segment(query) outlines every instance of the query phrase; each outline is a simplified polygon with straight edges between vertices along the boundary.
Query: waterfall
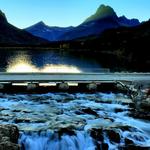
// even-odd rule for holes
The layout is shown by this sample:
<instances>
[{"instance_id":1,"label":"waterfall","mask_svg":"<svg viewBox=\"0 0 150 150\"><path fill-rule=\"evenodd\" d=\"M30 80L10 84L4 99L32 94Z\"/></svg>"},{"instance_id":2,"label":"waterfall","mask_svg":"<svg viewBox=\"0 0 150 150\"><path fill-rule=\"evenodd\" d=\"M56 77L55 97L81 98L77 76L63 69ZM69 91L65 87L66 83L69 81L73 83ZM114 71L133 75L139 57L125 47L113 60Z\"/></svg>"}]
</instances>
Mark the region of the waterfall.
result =
<instances>
[{"instance_id":1,"label":"waterfall","mask_svg":"<svg viewBox=\"0 0 150 150\"><path fill-rule=\"evenodd\" d=\"M21 146L21 150L95 150L95 146L93 141L91 137L90 137L88 133L81 131L77 131L75 135L70 136L65 134L60 137L59 137L58 133L47 133L49 132L41 133L31 133L29 134L25 133L21 133L19 142Z\"/></svg>"},{"instance_id":2,"label":"waterfall","mask_svg":"<svg viewBox=\"0 0 150 150\"><path fill-rule=\"evenodd\" d=\"M146 120L138 118L134 113L135 113L132 100L127 96L123 94L105 93L93 93L95 94L87 93L71 93L73 94L65 93L48 93L46 94L32 94L30 95L26 94L20 95L22 94L5 94L1 95L0 102L1 116L0 123L3 124L8 124L8 123L17 125L20 131L21 131L20 136L19 143L21 146L21 150L109 150L132 149L146 149L150 148L150 121L148 117ZM145 112L141 112L145 115Z\"/></svg>"}]
</instances>

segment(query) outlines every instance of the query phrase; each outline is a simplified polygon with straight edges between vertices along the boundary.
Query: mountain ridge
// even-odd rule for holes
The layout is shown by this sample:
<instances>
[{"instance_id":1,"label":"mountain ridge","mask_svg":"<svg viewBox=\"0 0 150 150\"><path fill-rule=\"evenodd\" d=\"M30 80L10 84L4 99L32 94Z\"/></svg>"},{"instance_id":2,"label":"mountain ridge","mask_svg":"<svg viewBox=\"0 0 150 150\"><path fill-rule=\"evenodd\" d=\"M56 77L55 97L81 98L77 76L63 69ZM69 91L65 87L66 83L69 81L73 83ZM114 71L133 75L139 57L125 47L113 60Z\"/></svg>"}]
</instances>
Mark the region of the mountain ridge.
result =
<instances>
[{"instance_id":1,"label":"mountain ridge","mask_svg":"<svg viewBox=\"0 0 150 150\"><path fill-rule=\"evenodd\" d=\"M66 32L70 31L74 28L73 26L65 27L49 26L47 25L42 21L39 22L25 29L28 32L34 35L35 36L43 38L50 41L57 41L61 35L62 35Z\"/></svg>"},{"instance_id":2,"label":"mountain ridge","mask_svg":"<svg viewBox=\"0 0 150 150\"><path fill-rule=\"evenodd\" d=\"M96 13L87 18L83 23L85 23L95 20L93 21L100 19L102 19L108 17L117 17L117 15L113 8L109 6L107 6L103 4L101 5L100 6L97 10Z\"/></svg>"},{"instance_id":3,"label":"mountain ridge","mask_svg":"<svg viewBox=\"0 0 150 150\"><path fill-rule=\"evenodd\" d=\"M85 21L78 26L76 27L68 27L64 28L60 27L52 27L46 25L40 22L39 23L41 27L40 29L38 24L38 28L37 29L37 24L31 26L25 29L25 30L34 35L40 37L44 38L50 41L62 41L71 40L82 37L86 36L99 34L108 29L115 28L117 28L121 26L125 26L130 27L139 25L141 23L136 19L128 19L124 16L118 17L114 9L109 6L102 5L97 9L96 13L87 18Z\"/></svg>"},{"instance_id":4,"label":"mountain ridge","mask_svg":"<svg viewBox=\"0 0 150 150\"><path fill-rule=\"evenodd\" d=\"M6 17L4 13L0 10L0 44L3 45L7 45L5 46L10 45L18 44L29 45L35 45L47 43L48 41L45 40L41 38L35 37L37 36L34 36L26 31L18 28L14 26L8 22Z\"/></svg>"}]
</instances>

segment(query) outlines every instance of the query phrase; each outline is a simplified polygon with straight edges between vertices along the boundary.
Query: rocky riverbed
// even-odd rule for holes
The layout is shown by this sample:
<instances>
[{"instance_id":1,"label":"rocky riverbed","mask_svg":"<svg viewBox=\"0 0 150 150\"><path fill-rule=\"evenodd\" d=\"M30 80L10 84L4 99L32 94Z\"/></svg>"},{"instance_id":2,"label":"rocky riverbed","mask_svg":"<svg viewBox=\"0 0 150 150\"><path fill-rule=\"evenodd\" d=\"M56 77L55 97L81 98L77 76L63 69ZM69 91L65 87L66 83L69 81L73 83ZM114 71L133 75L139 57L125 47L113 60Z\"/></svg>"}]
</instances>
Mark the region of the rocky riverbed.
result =
<instances>
[{"instance_id":1,"label":"rocky riverbed","mask_svg":"<svg viewBox=\"0 0 150 150\"><path fill-rule=\"evenodd\" d=\"M0 94L0 124L12 124L18 127L20 132L20 136L18 142L22 150L95 150L104 149L114 150L118 149L119 150L143 149L150 150L150 131L149 98L142 101L141 107L139 110L135 110L134 104L130 98L126 95L122 94L106 93L98 93L75 93L71 94L67 93L59 93L37 94ZM5 135L1 134L1 138L5 137ZM3 129L2 130L0 126L0 134ZM15 143L14 141L8 140Z\"/></svg>"}]
</instances>

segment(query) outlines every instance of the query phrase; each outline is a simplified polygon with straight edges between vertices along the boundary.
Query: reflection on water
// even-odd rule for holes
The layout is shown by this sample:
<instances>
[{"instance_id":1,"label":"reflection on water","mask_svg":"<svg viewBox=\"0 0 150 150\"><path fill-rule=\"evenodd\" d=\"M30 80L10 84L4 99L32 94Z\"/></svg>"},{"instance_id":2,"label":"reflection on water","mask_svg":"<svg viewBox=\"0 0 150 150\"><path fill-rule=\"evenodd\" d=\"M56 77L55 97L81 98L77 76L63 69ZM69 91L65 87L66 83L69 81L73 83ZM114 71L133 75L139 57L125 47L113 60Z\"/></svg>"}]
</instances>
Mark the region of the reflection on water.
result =
<instances>
[{"instance_id":1,"label":"reflection on water","mask_svg":"<svg viewBox=\"0 0 150 150\"><path fill-rule=\"evenodd\" d=\"M64 65L47 65L43 68L37 68L33 65L26 63L28 64L24 63L19 63L21 64L15 64L11 66L10 65L7 69L7 72L19 72L17 73L22 72L36 72L51 73L57 73L55 72L64 73L79 73L81 72L77 67Z\"/></svg>"},{"instance_id":2,"label":"reflection on water","mask_svg":"<svg viewBox=\"0 0 150 150\"><path fill-rule=\"evenodd\" d=\"M27 58L28 59L24 59L27 57L22 56L20 57L16 57L15 59L11 60L11 64L10 62L7 68L7 72L19 72L17 73L22 72L41 72L46 73L44 72L52 73L56 72L65 73L79 73L81 72L78 68L74 66L65 65L57 64L59 65L49 64L45 65L43 68L39 68L33 65L31 61Z\"/></svg>"},{"instance_id":3,"label":"reflection on water","mask_svg":"<svg viewBox=\"0 0 150 150\"><path fill-rule=\"evenodd\" d=\"M8 65L6 71L9 72L44 72L42 73L46 72L51 73L57 72L64 73L78 73L82 72L76 67L71 65L59 64L46 64L42 67L39 67L33 64L31 60L31 57L24 52L23 52L21 53L20 53L14 57L9 60Z\"/></svg>"},{"instance_id":4,"label":"reflection on water","mask_svg":"<svg viewBox=\"0 0 150 150\"><path fill-rule=\"evenodd\" d=\"M17 51L0 51L0 72L46 72L62 72L69 73L67 72L73 73L77 73L90 71L90 72L97 69L101 69L101 66L93 59L87 59L83 57L79 57L71 55L66 52L56 51L44 51L40 50L36 51L19 51L15 50Z\"/></svg>"},{"instance_id":5,"label":"reflection on water","mask_svg":"<svg viewBox=\"0 0 150 150\"><path fill-rule=\"evenodd\" d=\"M49 73L53 72L68 73L80 73L81 71L81 70L74 66L64 65L56 65L50 64L52 65L46 65L42 70L41 68L41 72L51 72Z\"/></svg>"},{"instance_id":6,"label":"reflection on water","mask_svg":"<svg viewBox=\"0 0 150 150\"><path fill-rule=\"evenodd\" d=\"M32 63L29 56L27 54L23 53L21 54L19 54L14 57L10 58L8 62L7 71L8 72L38 72L38 70Z\"/></svg>"}]
</instances>

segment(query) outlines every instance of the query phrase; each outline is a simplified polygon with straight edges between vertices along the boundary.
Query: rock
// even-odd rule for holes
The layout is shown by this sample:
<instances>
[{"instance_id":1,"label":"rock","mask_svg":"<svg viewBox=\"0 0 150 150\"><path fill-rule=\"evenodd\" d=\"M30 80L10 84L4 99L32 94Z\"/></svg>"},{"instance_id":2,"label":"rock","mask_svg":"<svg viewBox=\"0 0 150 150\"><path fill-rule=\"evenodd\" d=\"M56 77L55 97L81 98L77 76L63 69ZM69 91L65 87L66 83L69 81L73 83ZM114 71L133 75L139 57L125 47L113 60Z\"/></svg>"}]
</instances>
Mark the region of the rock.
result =
<instances>
[{"instance_id":1,"label":"rock","mask_svg":"<svg viewBox=\"0 0 150 150\"><path fill-rule=\"evenodd\" d=\"M0 106L0 111L7 110L5 108L1 107Z\"/></svg>"},{"instance_id":2,"label":"rock","mask_svg":"<svg viewBox=\"0 0 150 150\"><path fill-rule=\"evenodd\" d=\"M133 117L134 118L142 119L149 120L150 122L150 112L148 112L144 110L139 110L141 111L134 111L129 114L129 116Z\"/></svg>"},{"instance_id":3,"label":"rock","mask_svg":"<svg viewBox=\"0 0 150 150\"><path fill-rule=\"evenodd\" d=\"M95 111L90 108L84 108L86 109L82 109L82 113L83 112L87 114L93 115L97 117L99 117L99 116Z\"/></svg>"},{"instance_id":4,"label":"rock","mask_svg":"<svg viewBox=\"0 0 150 150\"><path fill-rule=\"evenodd\" d=\"M29 90L34 90L38 88L39 86L39 84L37 83L28 83L27 88L27 90L31 91Z\"/></svg>"},{"instance_id":5,"label":"rock","mask_svg":"<svg viewBox=\"0 0 150 150\"><path fill-rule=\"evenodd\" d=\"M61 90L65 91L69 89L69 85L66 83L60 83L57 85L59 90Z\"/></svg>"},{"instance_id":6,"label":"rock","mask_svg":"<svg viewBox=\"0 0 150 150\"><path fill-rule=\"evenodd\" d=\"M127 138L125 138L125 145L128 145L133 144L135 143L131 140Z\"/></svg>"},{"instance_id":7,"label":"rock","mask_svg":"<svg viewBox=\"0 0 150 150\"><path fill-rule=\"evenodd\" d=\"M118 108L116 108L115 111L115 113L122 112L124 111L124 109Z\"/></svg>"},{"instance_id":8,"label":"rock","mask_svg":"<svg viewBox=\"0 0 150 150\"><path fill-rule=\"evenodd\" d=\"M146 94L148 98L150 95L150 88L148 90L147 88Z\"/></svg>"},{"instance_id":9,"label":"rock","mask_svg":"<svg viewBox=\"0 0 150 150\"><path fill-rule=\"evenodd\" d=\"M74 100L74 97L68 96L69 97L64 97L63 99L63 103L66 103L71 101Z\"/></svg>"},{"instance_id":10,"label":"rock","mask_svg":"<svg viewBox=\"0 0 150 150\"><path fill-rule=\"evenodd\" d=\"M146 98L148 99L142 101L141 104L141 106L140 107L146 111L149 111L150 109L150 98Z\"/></svg>"},{"instance_id":11,"label":"rock","mask_svg":"<svg viewBox=\"0 0 150 150\"><path fill-rule=\"evenodd\" d=\"M14 121L16 123L30 123L30 119L28 118L15 118Z\"/></svg>"},{"instance_id":12,"label":"rock","mask_svg":"<svg viewBox=\"0 0 150 150\"><path fill-rule=\"evenodd\" d=\"M122 130L123 131L133 131L135 129L133 127L126 125L124 126L118 126L117 128Z\"/></svg>"},{"instance_id":13,"label":"rock","mask_svg":"<svg viewBox=\"0 0 150 150\"><path fill-rule=\"evenodd\" d=\"M17 127L13 125L0 125L0 150L19 150L20 148L20 146L16 143L18 143L19 133L19 131Z\"/></svg>"},{"instance_id":14,"label":"rock","mask_svg":"<svg viewBox=\"0 0 150 150\"><path fill-rule=\"evenodd\" d=\"M88 83L90 84L86 84L88 85L86 86L89 91L93 91L97 90L97 84L95 83Z\"/></svg>"},{"instance_id":15,"label":"rock","mask_svg":"<svg viewBox=\"0 0 150 150\"><path fill-rule=\"evenodd\" d=\"M8 141L4 141L6 142L0 142L0 150L20 150L20 146L17 144L12 143Z\"/></svg>"},{"instance_id":16,"label":"rock","mask_svg":"<svg viewBox=\"0 0 150 150\"><path fill-rule=\"evenodd\" d=\"M120 143L120 135L121 134L117 133L117 130L116 132L114 128L114 130L110 129L105 129L104 131L106 132L110 140L111 141L116 143Z\"/></svg>"},{"instance_id":17,"label":"rock","mask_svg":"<svg viewBox=\"0 0 150 150\"><path fill-rule=\"evenodd\" d=\"M130 144L132 145L126 145L126 146L121 148L121 150L150 150L150 147L143 147L145 146L141 147L143 146L138 146L134 145Z\"/></svg>"},{"instance_id":18,"label":"rock","mask_svg":"<svg viewBox=\"0 0 150 150\"><path fill-rule=\"evenodd\" d=\"M101 149L104 150L108 150L109 148L109 147L107 143L102 143L101 145Z\"/></svg>"},{"instance_id":19,"label":"rock","mask_svg":"<svg viewBox=\"0 0 150 150\"><path fill-rule=\"evenodd\" d=\"M23 116L19 118L15 118L14 121L16 123L45 123L47 120L43 118L33 117L26 117L24 116L23 118Z\"/></svg>"},{"instance_id":20,"label":"rock","mask_svg":"<svg viewBox=\"0 0 150 150\"><path fill-rule=\"evenodd\" d=\"M106 143L101 143L95 142L95 150L109 150L109 145Z\"/></svg>"},{"instance_id":21,"label":"rock","mask_svg":"<svg viewBox=\"0 0 150 150\"><path fill-rule=\"evenodd\" d=\"M3 90L5 87L3 83L0 83L0 90Z\"/></svg>"},{"instance_id":22,"label":"rock","mask_svg":"<svg viewBox=\"0 0 150 150\"><path fill-rule=\"evenodd\" d=\"M103 133L103 129L101 129L93 128L92 130L91 128L90 134L92 138L93 138L98 142L103 142L104 140Z\"/></svg>"},{"instance_id":23,"label":"rock","mask_svg":"<svg viewBox=\"0 0 150 150\"><path fill-rule=\"evenodd\" d=\"M70 127L71 128L68 127L66 128L61 128L57 131L60 137L64 134L66 134L70 136L75 135L76 135L75 131Z\"/></svg>"}]
</instances>

